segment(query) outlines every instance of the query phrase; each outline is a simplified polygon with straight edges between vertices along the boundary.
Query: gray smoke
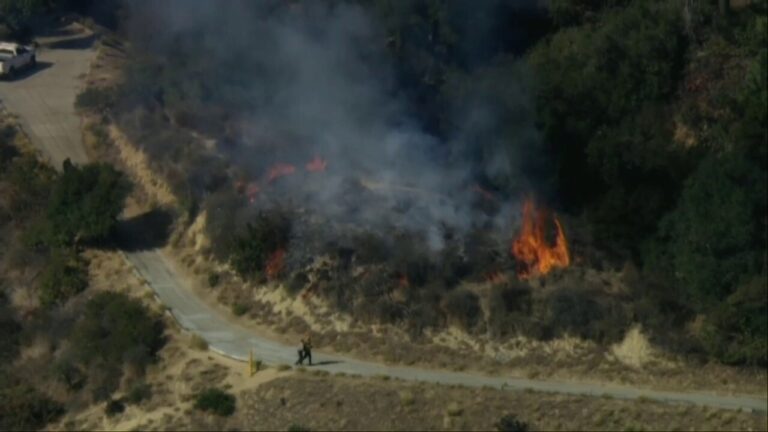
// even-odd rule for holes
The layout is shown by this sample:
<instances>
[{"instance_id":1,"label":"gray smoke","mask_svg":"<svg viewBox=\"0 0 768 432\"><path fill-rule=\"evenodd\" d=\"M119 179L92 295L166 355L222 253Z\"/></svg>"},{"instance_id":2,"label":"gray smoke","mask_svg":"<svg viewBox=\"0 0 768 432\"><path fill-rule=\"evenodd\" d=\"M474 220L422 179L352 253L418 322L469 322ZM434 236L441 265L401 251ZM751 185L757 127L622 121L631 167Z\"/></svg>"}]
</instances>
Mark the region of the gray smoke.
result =
<instances>
[{"instance_id":1,"label":"gray smoke","mask_svg":"<svg viewBox=\"0 0 768 432\"><path fill-rule=\"evenodd\" d=\"M219 149L263 186L255 207L288 200L330 220L341 220L383 230L393 227L424 233L432 247L441 247L440 226L450 226L462 232L480 224L506 229L516 214L516 200L497 196L501 210L490 214L476 209L476 201L483 199L474 186L479 178L490 178L525 189L522 165L526 163L526 154L538 151L539 140L532 123L533 115L526 82L508 77L499 82L491 65L485 75L486 84L458 90L454 106L445 106L456 133L443 141L425 132L411 114L397 84L382 30L363 8L353 3L322 1L293 2L271 1L138 0L128 4L128 32L136 44L165 59L179 74L204 80L205 88L188 85L180 78L177 92L163 97L204 101L203 105L224 101L233 111L235 147ZM269 167L277 162L294 165L297 172L270 183L264 180ZM328 163L324 173L307 172L304 165L317 155ZM501 92L520 106L499 106L493 101ZM505 142L498 133L505 128L513 129L514 142ZM513 117L499 115L500 109L513 113ZM476 77L455 77L471 81ZM361 182L365 189L353 187Z\"/></svg>"}]
</instances>

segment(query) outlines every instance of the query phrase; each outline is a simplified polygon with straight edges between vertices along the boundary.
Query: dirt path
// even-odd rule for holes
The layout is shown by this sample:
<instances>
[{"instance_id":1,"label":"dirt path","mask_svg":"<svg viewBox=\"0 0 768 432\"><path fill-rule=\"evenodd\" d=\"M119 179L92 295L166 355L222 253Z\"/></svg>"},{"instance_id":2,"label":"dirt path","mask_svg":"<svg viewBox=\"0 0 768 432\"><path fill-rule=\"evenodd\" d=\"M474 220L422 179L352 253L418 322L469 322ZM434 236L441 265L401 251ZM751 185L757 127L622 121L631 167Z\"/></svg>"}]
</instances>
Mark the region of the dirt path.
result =
<instances>
[{"instance_id":1,"label":"dirt path","mask_svg":"<svg viewBox=\"0 0 768 432\"><path fill-rule=\"evenodd\" d=\"M73 110L75 96L82 83L82 79L95 55L92 45L93 40L83 33L41 41L49 47L41 50L38 57L43 66L12 81L0 83L0 100L8 109L21 117L21 123L36 146L58 167L64 158L69 157L76 162L83 162L87 160L82 144L79 119ZM199 299L189 287L191 283L160 250L125 253L126 258L157 295L183 327L200 335L207 340L212 350L226 356L242 360L247 359L251 350L264 362L274 364L284 363L292 364L296 357L297 347L284 345L253 333L227 321L225 317ZM392 366L314 352L315 366L329 371L370 376L385 375L410 380L469 386L484 386L520 390L525 389L581 395L606 395L623 399L644 398L666 402L699 404L722 408L768 411L768 402L765 397L673 392L594 383L528 379L505 376L487 376L465 373Z\"/></svg>"}]
</instances>

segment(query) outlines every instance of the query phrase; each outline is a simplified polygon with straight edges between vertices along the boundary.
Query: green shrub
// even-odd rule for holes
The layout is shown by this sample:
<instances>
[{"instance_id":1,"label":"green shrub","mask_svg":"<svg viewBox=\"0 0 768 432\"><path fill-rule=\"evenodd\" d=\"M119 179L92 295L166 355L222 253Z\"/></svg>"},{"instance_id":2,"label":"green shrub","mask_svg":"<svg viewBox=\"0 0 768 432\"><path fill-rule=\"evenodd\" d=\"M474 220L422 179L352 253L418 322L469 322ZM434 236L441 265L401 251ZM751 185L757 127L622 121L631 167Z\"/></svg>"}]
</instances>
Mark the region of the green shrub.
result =
<instances>
[{"instance_id":1,"label":"green shrub","mask_svg":"<svg viewBox=\"0 0 768 432\"><path fill-rule=\"evenodd\" d=\"M290 432L311 432L311 429L307 427L300 424L292 424L288 427L287 431Z\"/></svg>"},{"instance_id":2,"label":"green shrub","mask_svg":"<svg viewBox=\"0 0 768 432\"><path fill-rule=\"evenodd\" d=\"M105 405L105 413L108 417L112 417L125 411L125 405L122 401L118 399L119 400L109 400Z\"/></svg>"},{"instance_id":3,"label":"green shrub","mask_svg":"<svg viewBox=\"0 0 768 432\"><path fill-rule=\"evenodd\" d=\"M685 289L687 295L694 307L701 311L718 303L730 295L744 278L759 274L764 264L766 238L765 225L759 218L765 216L766 172L759 159L755 160L743 153L732 152L721 156L712 155L703 161L687 181L676 210L662 224L662 235L670 247L672 271L678 284ZM754 185L744 189L744 184Z\"/></svg>"},{"instance_id":4,"label":"green shrub","mask_svg":"<svg viewBox=\"0 0 768 432\"><path fill-rule=\"evenodd\" d=\"M87 377L78 366L69 361L63 360L54 364L53 369L56 379L64 384L70 391L77 391L82 389L86 383Z\"/></svg>"},{"instance_id":5,"label":"green shrub","mask_svg":"<svg viewBox=\"0 0 768 432\"><path fill-rule=\"evenodd\" d=\"M518 419L516 415L512 414L505 414L499 421L495 423L496 430L500 432L527 432L529 428L528 424Z\"/></svg>"},{"instance_id":6,"label":"green shrub","mask_svg":"<svg viewBox=\"0 0 768 432\"><path fill-rule=\"evenodd\" d=\"M138 404L142 402L151 398L152 394L152 388L150 384L146 383L135 383L130 389L127 393L125 397L125 401L131 404Z\"/></svg>"},{"instance_id":7,"label":"green shrub","mask_svg":"<svg viewBox=\"0 0 768 432\"><path fill-rule=\"evenodd\" d=\"M238 302L237 302L232 305L232 311L234 315L238 316L242 316L246 314L249 310L250 309L248 305L244 303Z\"/></svg>"},{"instance_id":8,"label":"green shrub","mask_svg":"<svg viewBox=\"0 0 768 432\"><path fill-rule=\"evenodd\" d=\"M768 332L768 288L765 283L766 275L762 274L755 277L740 287L708 315L701 336L704 347L707 352L722 362L728 364L745 364L765 367L768 363L768 341L765 336Z\"/></svg>"},{"instance_id":9,"label":"green shrub","mask_svg":"<svg viewBox=\"0 0 768 432\"><path fill-rule=\"evenodd\" d=\"M231 257L231 262L236 271L243 277L255 277L263 272L266 262L274 252L281 248L285 248L288 242L291 228L290 221L287 214L279 210L260 212L252 223L248 223L244 233L237 238Z\"/></svg>"},{"instance_id":10,"label":"green shrub","mask_svg":"<svg viewBox=\"0 0 768 432\"><path fill-rule=\"evenodd\" d=\"M220 273L212 272L208 274L208 283L209 287L214 288L218 285L221 279Z\"/></svg>"},{"instance_id":11,"label":"green shrub","mask_svg":"<svg viewBox=\"0 0 768 432\"><path fill-rule=\"evenodd\" d=\"M3 383L0 387L0 430L34 430L41 429L47 424L59 418L65 411L62 405L44 395L31 386L25 385L7 385Z\"/></svg>"},{"instance_id":12,"label":"green shrub","mask_svg":"<svg viewBox=\"0 0 768 432\"><path fill-rule=\"evenodd\" d=\"M234 413L236 400L234 395L225 392L219 389L213 388L209 388L196 395L194 406L196 410L211 412L220 416L229 416Z\"/></svg>"},{"instance_id":13,"label":"green shrub","mask_svg":"<svg viewBox=\"0 0 768 432\"><path fill-rule=\"evenodd\" d=\"M63 164L63 172L53 186L46 213L47 235L43 240L48 245L66 245L83 241L103 240L112 232L123 209L124 201L130 190L130 185L122 173L105 164L92 164L76 167L67 159Z\"/></svg>"},{"instance_id":14,"label":"green shrub","mask_svg":"<svg viewBox=\"0 0 768 432\"><path fill-rule=\"evenodd\" d=\"M102 292L97 294L86 303L84 313L75 325L71 337L72 348L76 356L86 364L94 364L101 367L116 367L128 362L141 369L154 359L156 353L164 345L163 322L149 312L139 301L120 293L110 292Z\"/></svg>"},{"instance_id":15,"label":"green shrub","mask_svg":"<svg viewBox=\"0 0 768 432\"><path fill-rule=\"evenodd\" d=\"M51 257L41 277L39 292L40 301L43 306L49 307L63 303L83 291L88 287L88 275L87 262L75 252L69 249L57 249L51 252Z\"/></svg>"},{"instance_id":16,"label":"green shrub","mask_svg":"<svg viewBox=\"0 0 768 432\"><path fill-rule=\"evenodd\" d=\"M606 186L599 169L589 166L586 149L594 137L638 112L644 105L667 103L677 88L685 60L686 40L679 8L669 1L633 1L627 7L607 8L592 22L580 26L563 28L531 49L529 61L536 73L538 120L556 162L554 170L564 203L575 206L602 199L602 189ZM635 149L627 146L617 146L615 150L631 156ZM655 181L652 175L645 179L651 184ZM556 4L577 3L564 0ZM636 130L640 135L646 131ZM607 135L608 141L614 137Z\"/></svg>"}]
</instances>

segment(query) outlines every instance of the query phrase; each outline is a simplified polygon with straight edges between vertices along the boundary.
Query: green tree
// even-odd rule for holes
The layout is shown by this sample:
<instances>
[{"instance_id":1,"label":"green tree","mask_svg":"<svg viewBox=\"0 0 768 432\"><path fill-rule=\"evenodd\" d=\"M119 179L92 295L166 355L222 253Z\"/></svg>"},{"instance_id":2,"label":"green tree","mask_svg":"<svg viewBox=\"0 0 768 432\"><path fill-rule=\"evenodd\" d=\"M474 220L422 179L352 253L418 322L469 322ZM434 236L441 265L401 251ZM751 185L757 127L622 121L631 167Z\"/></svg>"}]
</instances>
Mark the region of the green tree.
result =
<instances>
[{"instance_id":1,"label":"green tree","mask_svg":"<svg viewBox=\"0 0 768 432\"><path fill-rule=\"evenodd\" d=\"M130 185L124 175L109 165L100 163L85 165L81 167L74 166L67 158L63 165L63 171L53 188L46 212L47 230L45 242L50 245L68 245L81 242L105 239L113 230L116 225L117 218L122 211L124 202L130 190Z\"/></svg>"},{"instance_id":2,"label":"green tree","mask_svg":"<svg viewBox=\"0 0 768 432\"><path fill-rule=\"evenodd\" d=\"M81 319L76 324L71 337L72 347L76 356L85 364L93 364L104 367L117 366L127 363L142 368L150 362L164 343L162 322L154 316L138 301L123 294L112 292L101 292L88 301Z\"/></svg>"},{"instance_id":3,"label":"green tree","mask_svg":"<svg viewBox=\"0 0 768 432\"><path fill-rule=\"evenodd\" d=\"M626 7L606 9L592 22L579 26L565 28L555 33L534 48L527 59L534 69L537 80L538 121L554 156L559 188L563 195L565 203L575 207L601 197L600 191L605 187L600 172L588 163L585 150L595 135L604 128L619 124L626 116L634 114L647 104L667 102L675 92L683 65L686 46L679 10L674 2L656 1L634 1Z\"/></svg>"},{"instance_id":4,"label":"green tree","mask_svg":"<svg viewBox=\"0 0 768 432\"><path fill-rule=\"evenodd\" d=\"M278 210L260 212L252 223L247 223L245 231L235 242L232 254L230 259L235 269L241 276L248 277L257 276L262 272L267 261L273 253L279 249L286 247L289 239L291 227L290 220L286 214Z\"/></svg>"},{"instance_id":5,"label":"green tree","mask_svg":"<svg viewBox=\"0 0 768 432\"><path fill-rule=\"evenodd\" d=\"M49 307L66 302L67 300L85 290L88 286L88 276L87 261L75 252L69 249L55 249L52 252L46 268L42 274L39 289L40 300L42 305Z\"/></svg>"},{"instance_id":6,"label":"green tree","mask_svg":"<svg viewBox=\"0 0 768 432\"><path fill-rule=\"evenodd\" d=\"M53 0L0 0L0 28L5 26L9 34L5 35L0 34L0 37L10 37L16 39L25 40L30 37L29 27L32 19L37 15L45 11L51 4Z\"/></svg>"},{"instance_id":7,"label":"green tree","mask_svg":"<svg viewBox=\"0 0 768 432\"><path fill-rule=\"evenodd\" d=\"M705 159L687 181L677 208L663 223L662 232L670 246L672 268L677 283L684 288L697 309L703 310L726 298L742 281L743 277L760 273L765 251L765 213L760 211L764 206L766 177L764 168L756 165L742 154L712 155Z\"/></svg>"}]
</instances>

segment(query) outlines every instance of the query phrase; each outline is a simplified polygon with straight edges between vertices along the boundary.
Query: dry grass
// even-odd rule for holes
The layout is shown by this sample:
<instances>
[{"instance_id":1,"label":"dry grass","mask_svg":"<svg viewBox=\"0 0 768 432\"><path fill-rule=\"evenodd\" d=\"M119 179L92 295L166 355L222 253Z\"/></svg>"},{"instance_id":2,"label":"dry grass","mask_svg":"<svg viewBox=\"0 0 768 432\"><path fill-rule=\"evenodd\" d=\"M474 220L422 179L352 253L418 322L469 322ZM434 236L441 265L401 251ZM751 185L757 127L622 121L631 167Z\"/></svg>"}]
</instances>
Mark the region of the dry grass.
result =
<instances>
[{"instance_id":1,"label":"dry grass","mask_svg":"<svg viewBox=\"0 0 768 432\"><path fill-rule=\"evenodd\" d=\"M677 428L688 430L766 430L766 417L744 413L716 410L717 416L708 416L709 408L680 405L667 405L656 403L636 404L632 401L559 395L533 392L514 392L495 389L476 389L336 376L321 377L305 374L272 380L254 389L238 393L238 410L234 417L216 426L228 429L285 430L292 424L300 423L311 430L495 430L494 424L505 414L514 414L534 430L669 430ZM178 424L185 429L210 426L203 417L193 413L186 423Z\"/></svg>"}]
</instances>

